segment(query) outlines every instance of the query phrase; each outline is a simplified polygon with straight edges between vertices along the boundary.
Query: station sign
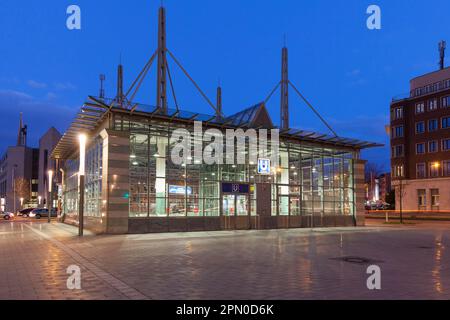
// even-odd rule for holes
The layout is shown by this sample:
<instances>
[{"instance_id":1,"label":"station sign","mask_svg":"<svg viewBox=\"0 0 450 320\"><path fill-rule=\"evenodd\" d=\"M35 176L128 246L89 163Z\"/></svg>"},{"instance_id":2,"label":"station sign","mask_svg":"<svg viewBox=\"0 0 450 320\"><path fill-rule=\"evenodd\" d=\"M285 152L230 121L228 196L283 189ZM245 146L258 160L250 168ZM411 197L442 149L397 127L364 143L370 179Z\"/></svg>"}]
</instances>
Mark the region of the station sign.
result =
<instances>
[{"instance_id":1,"label":"station sign","mask_svg":"<svg viewBox=\"0 0 450 320\"><path fill-rule=\"evenodd\" d=\"M271 173L271 163L270 159L266 159L262 158L260 159L258 159L258 163L257 170L258 174L265 175L270 175Z\"/></svg>"},{"instance_id":2,"label":"station sign","mask_svg":"<svg viewBox=\"0 0 450 320\"><path fill-rule=\"evenodd\" d=\"M250 192L250 188L249 184L229 183L222 183L222 191L223 193L234 194L247 194Z\"/></svg>"}]
</instances>

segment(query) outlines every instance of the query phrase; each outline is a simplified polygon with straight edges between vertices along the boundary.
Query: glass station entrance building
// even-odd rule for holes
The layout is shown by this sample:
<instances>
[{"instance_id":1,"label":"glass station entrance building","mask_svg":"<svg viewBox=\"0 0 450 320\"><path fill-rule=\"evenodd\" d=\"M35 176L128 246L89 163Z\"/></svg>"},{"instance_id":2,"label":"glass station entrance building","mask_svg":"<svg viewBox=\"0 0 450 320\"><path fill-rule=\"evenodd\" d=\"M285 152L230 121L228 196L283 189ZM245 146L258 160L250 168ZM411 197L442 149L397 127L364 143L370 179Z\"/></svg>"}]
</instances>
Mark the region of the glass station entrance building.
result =
<instances>
[{"instance_id":1,"label":"glass station entrance building","mask_svg":"<svg viewBox=\"0 0 450 320\"><path fill-rule=\"evenodd\" d=\"M270 168L269 174L258 173L257 163L246 160L245 164L220 164L208 165L199 160L188 164L174 165L170 156L174 146L170 138L173 131L181 127L193 132L194 121L202 121L203 130L213 128L225 133L226 129L244 129L275 128L263 102L229 117L217 117L170 109L164 114L154 107L138 105L131 109L123 108L111 101L90 97L90 102L83 106L72 124L53 151L53 157L63 164L60 197L64 222L77 224L79 200L78 173L79 164L78 145L78 134L87 133L85 192L84 201L84 226L98 233L130 233L175 232L214 230L231 230L352 226L364 224L364 161L359 159L361 149L378 145L372 143L292 129L279 131L279 157L277 166Z\"/></svg>"}]
</instances>

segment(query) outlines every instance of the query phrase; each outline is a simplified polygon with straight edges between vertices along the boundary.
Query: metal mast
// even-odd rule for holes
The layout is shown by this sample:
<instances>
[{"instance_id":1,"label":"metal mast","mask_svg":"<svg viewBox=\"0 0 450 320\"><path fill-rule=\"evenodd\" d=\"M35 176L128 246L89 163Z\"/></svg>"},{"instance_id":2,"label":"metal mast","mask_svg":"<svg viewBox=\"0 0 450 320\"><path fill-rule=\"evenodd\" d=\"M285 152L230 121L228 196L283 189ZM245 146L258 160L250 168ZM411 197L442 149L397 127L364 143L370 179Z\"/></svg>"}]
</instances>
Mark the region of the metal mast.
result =
<instances>
[{"instance_id":1,"label":"metal mast","mask_svg":"<svg viewBox=\"0 0 450 320\"><path fill-rule=\"evenodd\" d=\"M157 80L157 99L156 106L163 114L167 114L167 97L166 92L167 86L166 77L167 69L166 50L167 52L166 43L166 15L164 7L160 7L159 11L158 38L158 51Z\"/></svg>"},{"instance_id":2,"label":"metal mast","mask_svg":"<svg viewBox=\"0 0 450 320\"><path fill-rule=\"evenodd\" d=\"M216 116L218 119L222 118L222 89L219 81L219 84L217 88L216 107Z\"/></svg>"},{"instance_id":3,"label":"metal mast","mask_svg":"<svg viewBox=\"0 0 450 320\"><path fill-rule=\"evenodd\" d=\"M289 129L289 90L288 67L288 50L286 46L282 48L282 63L281 88L281 102L280 109L281 129Z\"/></svg>"},{"instance_id":4,"label":"metal mast","mask_svg":"<svg viewBox=\"0 0 450 320\"><path fill-rule=\"evenodd\" d=\"M442 41L440 42L439 43L440 62L440 70L443 70L445 67L445 57L446 43L445 41Z\"/></svg>"},{"instance_id":5,"label":"metal mast","mask_svg":"<svg viewBox=\"0 0 450 320\"><path fill-rule=\"evenodd\" d=\"M100 80L100 87L99 98L100 98L104 99L105 97L105 92L103 84L106 78L107 77L103 74L100 74L99 78Z\"/></svg>"},{"instance_id":6,"label":"metal mast","mask_svg":"<svg viewBox=\"0 0 450 320\"><path fill-rule=\"evenodd\" d=\"M117 97L116 99L118 104L122 107L123 107L124 98L123 89L123 68L122 64L119 64L118 66L117 81Z\"/></svg>"}]
</instances>

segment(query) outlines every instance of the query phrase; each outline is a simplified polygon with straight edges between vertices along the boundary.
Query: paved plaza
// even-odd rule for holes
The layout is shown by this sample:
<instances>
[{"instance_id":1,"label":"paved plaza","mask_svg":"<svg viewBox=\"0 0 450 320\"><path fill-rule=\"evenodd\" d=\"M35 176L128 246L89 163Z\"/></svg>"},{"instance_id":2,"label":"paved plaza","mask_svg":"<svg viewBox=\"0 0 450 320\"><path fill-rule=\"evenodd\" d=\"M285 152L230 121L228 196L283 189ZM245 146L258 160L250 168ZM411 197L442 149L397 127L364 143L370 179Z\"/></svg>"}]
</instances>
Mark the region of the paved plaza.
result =
<instances>
[{"instance_id":1,"label":"paved plaza","mask_svg":"<svg viewBox=\"0 0 450 320\"><path fill-rule=\"evenodd\" d=\"M372 222L365 228L345 228L301 230L245 231L105 236L96 236L89 234L80 240L76 235L77 228L55 222L50 225L44 221L16 221L12 222L0 221L0 299L289 299L450 299L450 226L448 222L415 224L401 227L397 225L384 225L378 221ZM367 290L366 281L369 276L366 272L369 265L378 265L381 269L381 290ZM81 290L69 290L66 283L69 276L66 271L71 264L81 268Z\"/></svg>"}]
</instances>

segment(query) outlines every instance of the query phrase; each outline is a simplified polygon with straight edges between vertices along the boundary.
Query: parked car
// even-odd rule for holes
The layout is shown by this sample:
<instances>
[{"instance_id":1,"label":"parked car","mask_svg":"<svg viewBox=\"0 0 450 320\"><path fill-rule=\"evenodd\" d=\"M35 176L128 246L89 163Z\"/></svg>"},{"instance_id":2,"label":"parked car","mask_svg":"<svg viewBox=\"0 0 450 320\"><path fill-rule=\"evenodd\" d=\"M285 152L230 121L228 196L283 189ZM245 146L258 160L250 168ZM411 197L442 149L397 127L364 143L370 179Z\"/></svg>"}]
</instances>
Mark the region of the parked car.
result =
<instances>
[{"instance_id":1,"label":"parked car","mask_svg":"<svg viewBox=\"0 0 450 320\"><path fill-rule=\"evenodd\" d=\"M5 220L9 220L14 218L14 214L10 212L8 212L0 211L0 218L4 219Z\"/></svg>"},{"instance_id":2,"label":"parked car","mask_svg":"<svg viewBox=\"0 0 450 320\"><path fill-rule=\"evenodd\" d=\"M29 213L29 217L39 219L43 217L48 217L48 212L50 211L46 208L38 208L33 210ZM51 212L51 217L57 217L57 213L56 209L52 209Z\"/></svg>"},{"instance_id":3,"label":"parked car","mask_svg":"<svg viewBox=\"0 0 450 320\"><path fill-rule=\"evenodd\" d=\"M365 210L377 210L377 203L374 201L367 201L365 204Z\"/></svg>"},{"instance_id":4,"label":"parked car","mask_svg":"<svg viewBox=\"0 0 450 320\"><path fill-rule=\"evenodd\" d=\"M385 202L378 202L376 206L376 210L389 210L390 208L390 204Z\"/></svg>"},{"instance_id":5,"label":"parked car","mask_svg":"<svg viewBox=\"0 0 450 320\"><path fill-rule=\"evenodd\" d=\"M20 210L18 214L20 216L24 217L28 217L31 212L35 209L37 208L28 208L26 209Z\"/></svg>"}]
</instances>

